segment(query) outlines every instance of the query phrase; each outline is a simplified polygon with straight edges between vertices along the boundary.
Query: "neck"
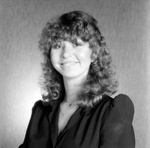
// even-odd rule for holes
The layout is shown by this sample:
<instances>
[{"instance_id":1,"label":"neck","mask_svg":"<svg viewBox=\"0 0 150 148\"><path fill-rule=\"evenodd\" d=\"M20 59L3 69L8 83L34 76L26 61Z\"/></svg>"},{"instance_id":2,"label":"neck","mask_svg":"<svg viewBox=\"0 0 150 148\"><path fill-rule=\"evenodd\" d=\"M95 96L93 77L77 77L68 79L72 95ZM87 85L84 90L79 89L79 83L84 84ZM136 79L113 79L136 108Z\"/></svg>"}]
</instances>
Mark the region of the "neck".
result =
<instances>
[{"instance_id":1,"label":"neck","mask_svg":"<svg viewBox=\"0 0 150 148\"><path fill-rule=\"evenodd\" d=\"M65 101L70 103L74 103L76 101L78 92L80 90L82 82L81 84L81 80L80 82L76 80L70 79L64 79L65 94Z\"/></svg>"}]
</instances>

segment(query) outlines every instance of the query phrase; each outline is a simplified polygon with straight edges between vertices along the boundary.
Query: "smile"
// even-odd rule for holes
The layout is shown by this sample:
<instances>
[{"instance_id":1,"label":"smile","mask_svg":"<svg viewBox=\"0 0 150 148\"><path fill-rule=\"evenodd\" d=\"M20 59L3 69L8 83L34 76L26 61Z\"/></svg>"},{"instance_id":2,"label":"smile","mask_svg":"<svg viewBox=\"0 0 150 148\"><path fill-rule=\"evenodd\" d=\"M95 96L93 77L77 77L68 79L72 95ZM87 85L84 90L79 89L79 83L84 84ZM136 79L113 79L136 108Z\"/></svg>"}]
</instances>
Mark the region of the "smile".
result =
<instances>
[{"instance_id":1,"label":"smile","mask_svg":"<svg viewBox=\"0 0 150 148\"><path fill-rule=\"evenodd\" d=\"M64 62L66 63L63 63L60 65L69 66L79 63L77 62Z\"/></svg>"},{"instance_id":2,"label":"smile","mask_svg":"<svg viewBox=\"0 0 150 148\"><path fill-rule=\"evenodd\" d=\"M71 70L75 68L75 66L79 64L79 62L65 62L61 64L62 68L65 70Z\"/></svg>"}]
</instances>

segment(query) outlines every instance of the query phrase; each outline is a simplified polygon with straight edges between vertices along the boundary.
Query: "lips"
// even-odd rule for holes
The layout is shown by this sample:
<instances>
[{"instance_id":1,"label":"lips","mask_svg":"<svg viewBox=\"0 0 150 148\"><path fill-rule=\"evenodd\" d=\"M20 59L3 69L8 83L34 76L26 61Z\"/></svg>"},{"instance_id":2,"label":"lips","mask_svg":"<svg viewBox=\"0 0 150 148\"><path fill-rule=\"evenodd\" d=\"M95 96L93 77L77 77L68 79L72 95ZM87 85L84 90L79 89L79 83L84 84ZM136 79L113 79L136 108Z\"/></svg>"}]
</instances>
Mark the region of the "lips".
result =
<instances>
[{"instance_id":1,"label":"lips","mask_svg":"<svg viewBox=\"0 0 150 148\"><path fill-rule=\"evenodd\" d=\"M69 62L64 62L60 64L62 65L72 65L77 63L79 62L71 61L67 61Z\"/></svg>"},{"instance_id":2,"label":"lips","mask_svg":"<svg viewBox=\"0 0 150 148\"><path fill-rule=\"evenodd\" d=\"M70 62L64 62L60 64L64 67L62 68L68 69L69 67L69 69L74 67L78 62L72 61L68 61Z\"/></svg>"}]
</instances>

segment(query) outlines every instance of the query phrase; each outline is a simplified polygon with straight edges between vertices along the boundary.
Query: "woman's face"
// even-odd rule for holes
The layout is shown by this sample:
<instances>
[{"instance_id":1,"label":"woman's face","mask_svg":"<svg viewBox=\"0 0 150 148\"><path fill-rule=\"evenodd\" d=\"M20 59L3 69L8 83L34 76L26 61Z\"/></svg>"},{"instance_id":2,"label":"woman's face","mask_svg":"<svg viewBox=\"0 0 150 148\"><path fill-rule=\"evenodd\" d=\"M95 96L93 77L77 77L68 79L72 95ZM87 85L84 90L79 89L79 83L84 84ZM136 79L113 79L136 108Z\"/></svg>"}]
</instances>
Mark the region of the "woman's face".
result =
<instances>
[{"instance_id":1,"label":"woman's face","mask_svg":"<svg viewBox=\"0 0 150 148\"><path fill-rule=\"evenodd\" d=\"M80 38L76 38L76 39L74 43L67 41L62 41L57 44L57 45L52 47L51 52L51 61L54 68L65 78L75 78L80 77L82 80L82 77L85 77L88 73L89 68L92 60L91 59L92 50L89 47L89 43L87 42L82 41Z\"/></svg>"}]
</instances>

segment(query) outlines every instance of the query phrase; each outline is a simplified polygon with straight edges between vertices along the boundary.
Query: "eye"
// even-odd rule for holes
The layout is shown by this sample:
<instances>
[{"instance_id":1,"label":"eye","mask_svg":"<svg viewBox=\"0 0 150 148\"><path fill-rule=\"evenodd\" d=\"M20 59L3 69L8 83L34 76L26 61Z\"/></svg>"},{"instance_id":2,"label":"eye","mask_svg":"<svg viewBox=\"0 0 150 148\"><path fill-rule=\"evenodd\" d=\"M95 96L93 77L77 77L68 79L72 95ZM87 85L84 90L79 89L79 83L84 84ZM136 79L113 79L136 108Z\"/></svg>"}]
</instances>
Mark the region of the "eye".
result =
<instances>
[{"instance_id":1,"label":"eye","mask_svg":"<svg viewBox=\"0 0 150 148\"><path fill-rule=\"evenodd\" d=\"M75 41L77 42L73 42L73 46L75 47L82 46L82 43Z\"/></svg>"},{"instance_id":2,"label":"eye","mask_svg":"<svg viewBox=\"0 0 150 148\"><path fill-rule=\"evenodd\" d=\"M54 43L52 46L53 49L58 49L62 48L63 45L62 42L56 42L58 43Z\"/></svg>"}]
</instances>

